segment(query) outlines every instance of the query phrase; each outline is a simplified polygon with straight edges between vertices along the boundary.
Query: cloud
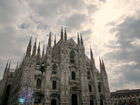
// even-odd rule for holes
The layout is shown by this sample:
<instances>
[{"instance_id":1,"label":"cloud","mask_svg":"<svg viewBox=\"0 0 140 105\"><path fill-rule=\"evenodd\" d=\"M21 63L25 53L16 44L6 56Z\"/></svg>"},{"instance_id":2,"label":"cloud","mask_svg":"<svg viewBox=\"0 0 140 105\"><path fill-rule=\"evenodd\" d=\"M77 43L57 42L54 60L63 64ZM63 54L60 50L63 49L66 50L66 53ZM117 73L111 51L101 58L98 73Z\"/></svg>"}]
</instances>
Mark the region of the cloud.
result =
<instances>
[{"instance_id":1,"label":"cloud","mask_svg":"<svg viewBox=\"0 0 140 105\"><path fill-rule=\"evenodd\" d=\"M80 28L81 28L81 26L87 19L85 14L73 14L73 15L67 18L64 19L66 20L60 20L63 22L61 23L67 26L72 27L70 28L74 30L75 29L76 30Z\"/></svg>"},{"instance_id":2,"label":"cloud","mask_svg":"<svg viewBox=\"0 0 140 105\"><path fill-rule=\"evenodd\" d=\"M128 75L127 77L127 74L131 75L131 71L133 71L137 72L136 68L137 69L139 69L139 49L139 44L140 46L139 39L139 18L140 16L138 11L140 10L139 6L140 2L139 1L127 0L107 0L101 5L96 7L99 7L92 16L91 21L92 25L89 27L93 27L92 32L88 41L89 42L91 42L91 40L94 40L95 56L101 56L105 59L106 63L106 66L109 78L111 88L111 92L119 89L134 88L138 88L140 87L136 81L135 82L135 78L131 79L130 80ZM128 69L131 67L131 70ZM131 76L129 77L132 77L135 75ZM131 86L133 83L133 87ZM139 77L137 76L135 76L135 77ZM132 63L133 62L134 62L136 63ZM131 62L132 64L130 65Z\"/></svg>"},{"instance_id":3,"label":"cloud","mask_svg":"<svg viewBox=\"0 0 140 105\"><path fill-rule=\"evenodd\" d=\"M117 77L118 81L123 82L121 83L123 84L119 83L118 88L132 88L131 86L132 82L135 87L133 88L139 87L139 83L140 77L139 79L140 69L140 56L139 51L140 53L140 47L137 41L135 40L140 40L140 19L139 19L135 17L127 17L121 24L117 25L114 31L117 31L117 35L116 33L118 47L110 47L113 49L118 49L108 53L104 56L108 57L105 59L110 59L112 61L116 62L116 65L113 66L116 66L118 62L120 65L120 68L115 67L117 68L114 69L121 71L119 72L121 75L121 79L123 79L123 81L122 81L118 78ZM119 63L120 61L121 63ZM124 64L125 62L125 66ZM133 43L134 42L136 43Z\"/></svg>"},{"instance_id":4,"label":"cloud","mask_svg":"<svg viewBox=\"0 0 140 105\"><path fill-rule=\"evenodd\" d=\"M89 46L91 45L95 51L94 50L94 54L96 59L100 56L104 58L106 62L106 66L108 74L111 87L111 91L112 90L128 88L132 85L134 86L130 88L135 88L139 88L139 69L140 69L139 65L140 59L139 60L140 45L139 41L140 41L139 29L140 25L140 15L139 13L140 9L139 4L140 6L140 1L128 0L87 0L48 0L46 3L46 0L11 0L13 1L7 0L1 0L0 3L0 58L1 64L5 64L6 60L10 57L16 61L16 59L21 59L25 51L28 39L30 35L37 37L42 43L46 42L47 32L52 31L56 34L58 40L60 28L62 26L67 26L69 33L70 31L69 37L76 38L76 32L81 32L83 36L84 42L86 49L86 54L89 54ZM4 66L0 65L2 72Z\"/></svg>"},{"instance_id":5,"label":"cloud","mask_svg":"<svg viewBox=\"0 0 140 105\"><path fill-rule=\"evenodd\" d=\"M25 23L22 23L19 27L19 28L24 29L28 29L30 25Z\"/></svg>"},{"instance_id":6,"label":"cloud","mask_svg":"<svg viewBox=\"0 0 140 105\"><path fill-rule=\"evenodd\" d=\"M27 34L26 36L24 32L19 32L16 28L17 22L21 15L23 13L20 5L18 1L16 0L1 0L0 3L0 62L1 66L0 67L0 71L1 73L0 78L2 78L2 76L6 62L8 61L6 60L11 60L11 61L13 65L22 57L24 52L23 52L25 47L25 43L27 43L27 38L28 40Z\"/></svg>"},{"instance_id":7,"label":"cloud","mask_svg":"<svg viewBox=\"0 0 140 105\"><path fill-rule=\"evenodd\" d=\"M3 24L10 24L15 18L19 11L19 9L17 9L18 5L16 1L14 0L15 1L7 0L1 0L0 3L0 23Z\"/></svg>"}]
</instances>

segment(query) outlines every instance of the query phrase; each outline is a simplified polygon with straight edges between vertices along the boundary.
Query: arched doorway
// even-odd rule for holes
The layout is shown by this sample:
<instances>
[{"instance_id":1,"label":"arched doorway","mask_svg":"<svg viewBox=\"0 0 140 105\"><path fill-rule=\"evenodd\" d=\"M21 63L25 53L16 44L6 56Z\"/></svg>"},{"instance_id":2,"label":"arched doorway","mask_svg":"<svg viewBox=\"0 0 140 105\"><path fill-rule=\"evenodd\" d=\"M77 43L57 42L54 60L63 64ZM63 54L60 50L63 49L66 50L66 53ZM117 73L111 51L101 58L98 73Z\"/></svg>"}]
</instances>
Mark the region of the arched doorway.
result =
<instances>
[{"instance_id":1,"label":"arched doorway","mask_svg":"<svg viewBox=\"0 0 140 105\"><path fill-rule=\"evenodd\" d=\"M71 98L71 102L72 104L70 105L78 105L78 99L77 94L72 94Z\"/></svg>"},{"instance_id":2,"label":"arched doorway","mask_svg":"<svg viewBox=\"0 0 140 105\"><path fill-rule=\"evenodd\" d=\"M57 105L57 100L56 99L52 99L51 101L51 105Z\"/></svg>"},{"instance_id":3,"label":"arched doorway","mask_svg":"<svg viewBox=\"0 0 140 105\"><path fill-rule=\"evenodd\" d=\"M8 103L10 92L11 85L8 85L6 88L6 89L3 96L4 96L3 99L3 103L2 101L3 105L8 105Z\"/></svg>"},{"instance_id":4,"label":"arched doorway","mask_svg":"<svg viewBox=\"0 0 140 105\"><path fill-rule=\"evenodd\" d=\"M90 105L94 105L94 101L92 100L90 100Z\"/></svg>"},{"instance_id":5,"label":"arched doorway","mask_svg":"<svg viewBox=\"0 0 140 105\"><path fill-rule=\"evenodd\" d=\"M90 95L90 105L94 105L94 96L92 95Z\"/></svg>"},{"instance_id":6,"label":"arched doorway","mask_svg":"<svg viewBox=\"0 0 140 105\"><path fill-rule=\"evenodd\" d=\"M103 105L103 99L100 99L100 105Z\"/></svg>"}]
</instances>

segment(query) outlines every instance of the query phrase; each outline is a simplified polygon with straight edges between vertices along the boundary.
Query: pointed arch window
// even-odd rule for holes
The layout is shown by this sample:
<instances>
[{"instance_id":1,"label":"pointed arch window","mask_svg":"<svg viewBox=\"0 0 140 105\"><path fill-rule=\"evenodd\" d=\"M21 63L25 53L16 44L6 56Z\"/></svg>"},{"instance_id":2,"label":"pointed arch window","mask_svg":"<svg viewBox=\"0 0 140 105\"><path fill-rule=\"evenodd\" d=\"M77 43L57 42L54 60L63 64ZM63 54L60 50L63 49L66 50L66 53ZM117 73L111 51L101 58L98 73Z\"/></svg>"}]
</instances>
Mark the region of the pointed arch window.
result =
<instances>
[{"instance_id":1,"label":"pointed arch window","mask_svg":"<svg viewBox=\"0 0 140 105\"><path fill-rule=\"evenodd\" d=\"M89 83L88 88L89 86L89 92L92 92L92 87Z\"/></svg>"},{"instance_id":2,"label":"pointed arch window","mask_svg":"<svg viewBox=\"0 0 140 105\"><path fill-rule=\"evenodd\" d=\"M52 83L52 89L57 89L57 81L53 80Z\"/></svg>"},{"instance_id":3,"label":"pointed arch window","mask_svg":"<svg viewBox=\"0 0 140 105\"><path fill-rule=\"evenodd\" d=\"M98 83L98 89L100 93L101 91L101 82Z\"/></svg>"},{"instance_id":4,"label":"pointed arch window","mask_svg":"<svg viewBox=\"0 0 140 105\"><path fill-rule=\"evenodd\" d=\"M90 79L90 71L87 71L87 79Z\"/></svg>"},{"instance_id":5,"label":"pointed arch window","mask_svg":"<svg viewBox=\"0 0 140 105\"><path fill-rule=\"evenodd\" d=\"M36 88L39 89L41 88L41 79L37 79Z\"/></svg>"},{"instance_id":6,"label":"pointed arch window","mask_svg":"<svg viewBox=\"0 0 140 105\"><path fill-rule=\"evenodd\" d=\"M75 51L73 50L71 50L70 55L70 61L71 63L75 63Z\"/></svg>"},{"instance_id":7,"label":"pointed arch window","mask_svg":"<svg viewBox=\"0 0 140 105\"><path fill-rule=\"evenodd\" d=\"M51 105L57 105L57 100L56 99L52 99L51 101Z\"/></svg>"},{"instance_id":8,"label":"pointed arch window","mask_svg":"<svg viewBox=\"0 0 140 105\"><path fill-rule=\"evenodd\" d=\"M71 73L72 80L76 80L76 74L73 70Z\"/></svg>"}]
</instances>

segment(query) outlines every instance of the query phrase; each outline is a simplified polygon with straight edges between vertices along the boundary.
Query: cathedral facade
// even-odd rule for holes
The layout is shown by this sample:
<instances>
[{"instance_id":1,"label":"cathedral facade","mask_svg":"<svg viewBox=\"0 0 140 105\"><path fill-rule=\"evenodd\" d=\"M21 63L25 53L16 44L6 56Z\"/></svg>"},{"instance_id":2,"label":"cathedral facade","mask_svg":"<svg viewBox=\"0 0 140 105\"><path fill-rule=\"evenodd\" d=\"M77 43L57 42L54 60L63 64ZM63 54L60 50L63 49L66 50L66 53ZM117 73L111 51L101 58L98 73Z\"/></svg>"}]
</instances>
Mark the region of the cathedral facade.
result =
<instances>
[{"instance_id":1,"label":"cathedral facade","mask_svg":"<svg viewBox=\"0 0 140 105\"><path fill-rule=\"evenodd\" d=\"M25 56L20 64L15 68L14 72L11 72L10 63L7 63L4 73L3 78L0 82L0 105L110 105L110 93L107 74L105 68L104 61L100 59L100 70L96 69L95 62L91 48L90 50L90 60L85 54L85 49L83 40L81 35L78 34L77 43L72 39L67 39L67 34L66 29L61 29L61 37L59 41L54 40L54 44L52 47L52 38L51 40L52 35L50 32L48 42L46 49L40 50L40 44L37 45L37 42L35 41L32 47L32 39L31 37L28 45Z\"/></svg>"}]
</instances>

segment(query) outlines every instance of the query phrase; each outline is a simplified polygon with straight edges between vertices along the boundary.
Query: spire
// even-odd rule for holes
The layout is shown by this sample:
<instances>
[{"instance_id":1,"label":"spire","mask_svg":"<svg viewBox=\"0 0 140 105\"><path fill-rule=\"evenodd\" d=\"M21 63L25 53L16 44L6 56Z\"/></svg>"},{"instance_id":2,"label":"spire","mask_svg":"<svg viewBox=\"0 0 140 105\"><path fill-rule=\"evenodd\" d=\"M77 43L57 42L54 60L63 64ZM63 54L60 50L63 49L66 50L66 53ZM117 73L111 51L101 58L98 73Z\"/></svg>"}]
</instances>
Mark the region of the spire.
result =
<instances>
[{"instance_id":1,"label":"spire","mask_svg":"<svg viewBox=\"0 0 140 105\"><path fill-rule=\"evenodd\" d=\"M103 59L102 60L102 66L105 71L105 65Z\"/></svg>"},{"instance_id":2,"label":"spire","mask_svg":"<svg viewBox=\"0 0 140 105\"><path fill-rule=\"evenodd\" d=\"M32 56L35 56L36 55L36 51L37 47L36 46L37 40L36 38L34 44L33 49Z\"/></svg>"},{"instance_id":3,"label":"spire","mask_svg":"<svg viewBox=\"0 0 140 105\"><path fill-rule=\"evenodd\" d=\"M37 56L40 57L40 43L39 41L37 52Z\"/></svg>"},{"instance_id":4,"label":"spire","mask_svg":"<svg viewBox=\"0 0 140 105\"><path fill-rule=\"evenodd\" d=\"M18 69L18 63L17 61L16 69Z\"/></svg>"},{"instance_id":5,"label":"spire","mask_svg":"<svg viewBox=\"0 0 140 105\"><path fill-rule=\"evenodd\" d=\"M100 71L102 68L102 62L99 56L100 67Z\"/></svg>"},{"instance_id":6,"label":"spire","mask_svg":"<svg viewBox=\"0 0 140 105\"><path fill-rule=\"evenodd\" d=\"M8 66L8 70L10 70L11 66L11 61L10 61Z\"/></svg>"},{"instance_id":7,"label":"spire","mask_svg":"<svg viewBox=\"0 0 140 105\"><path fill-rule=\"evenodd\" d=\"M55 34L54 45L56 45L56 36Z\"/></svg>"},{"instance_id":8,"label":"spire","mask_svg":"<svg viewBox=\"0 0 140 105\"><path fill-rule=\"evenodd\" d=\"M80 35L81 37L81 45L83 45L83 40L82 35Z\"/></svg>"},{"instance_id":9,"label":"spire","mask_svg":"<svg viewBox=\"0 0 140 105\"><path fill-rule=\"evenodd\" d=\"M80 43L79 32L78 34L77 32L77 41L79 45Z\"/></svg>"},{"instance_id":10,"label":"spire","mask_svg":"<svg viewBox=\"0 0 140 105\"><path fill-rule=\"evenodd\" d=\"M9 62L7 61L5 69L5 72L8 68Z\"/></svg>"},{"instance_id":11,"label":"spire","mask_svg":"<svg viewBox=\"0 0 140 105\"><path fill-rule=\"evenodd\" d=\"M95 66L95 61L93 55L92 49L90 47L90 55L92 64Z\"/></svg>"},{"instance_id":12,"label":"spire","mask_svg":"<svg viewBox=\"0 0 140 105\"><path fill-rule=\"evenodd\" d=\"M93 53L91 47L90 49L90 54L92 60L93 58Z\"/></svg>"},{"instance_id":13,"label":"spire","mask_svg":"<svg viewBox=\"0 0 140 105\"><path fill-rule=\"evenodd\" d=\"M5 78L7 75L7 73L9 69L9 61L7 61L5 69L3 78Z\"/></svg>"},{"instance_id":14,"label":"spire","mask_svg":"<svg viewBox=\"0 0 140 105\"><path fill-rule=\"evenodd\" d=\"M107 76L107 75L104 63L103 58L102 60L100 59L99 58L100 62L100 66L101 74Z\"/></svg>"},{"instance_id":15,"label":"spire","mask_svg":"<svg viewBox=\"0 0 140 105\"><path fill-rule=\"evenodd\" d=\"M52 33L50 31L49 36L48 43L48 47L51 47L51 39Z\"/></svg>"},{"instance_id":16,"label":"spire","mask_svg":"<svg viewBox=\"0 0 140 105\"><path fill-rule=\"evenodd\" d=\"M43 58L45 54L45 45L43 45L42 56Z\"/></svg>"},{"instance_id":17,"label":"spire","mask_svg":"<svg viewBox=\"0 0 140 105\"><path fill-rule=\"evenodd\" d=\"M63 27L61 27L61 40L63 40Z\"/></svg>"},{"instance_id":18,"label":"spire","mask_svg":"<svg viewBox=\"0 0 140 105\"><path fill-rule=\"evenodd\" d=\"M32 41L32 37L30 37L30 40L28 44L26 52L26 56L30 56L31 54L31 48L32 46L31 45Z\"/></svg>"},{"instance_id":19,"label":"spire","mask_svg":"<svg viewBox=\"0 0 140 105\"><path fill-rule=\"evenodd\" d=\"M67 31L65 27L65 29L64 36L66 42L67 38Z\"/></svg>"}]
</instances>

